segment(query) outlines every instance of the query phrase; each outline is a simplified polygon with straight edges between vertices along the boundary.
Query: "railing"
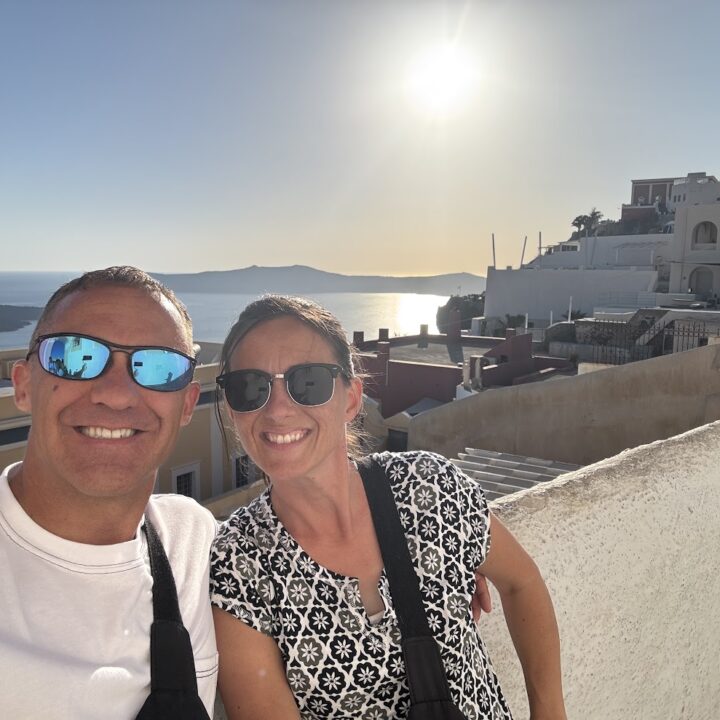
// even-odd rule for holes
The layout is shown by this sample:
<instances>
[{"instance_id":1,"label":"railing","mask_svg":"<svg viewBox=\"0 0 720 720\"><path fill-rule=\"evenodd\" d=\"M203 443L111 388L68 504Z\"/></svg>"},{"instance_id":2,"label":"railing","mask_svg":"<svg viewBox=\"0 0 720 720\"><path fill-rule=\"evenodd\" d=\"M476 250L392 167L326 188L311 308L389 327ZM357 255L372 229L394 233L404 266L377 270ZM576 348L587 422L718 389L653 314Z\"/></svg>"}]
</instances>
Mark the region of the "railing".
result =
<instances>
[{"instance_id":1,"label":"railing","mask_svg":"<svg viewBox=\"0 0 720 720\"><path fill-rule=\"evenodd\" d=\"M703 322L671 320L665 323L649 324L645 322L636 325L618 321L596 321L588 331L589 336L587 342L593 349L593 362L597 363L618 365L659 356L688 350L707 345L710 337L720 337L720 326L708 326Z\"/></svg>"}]
</instances>

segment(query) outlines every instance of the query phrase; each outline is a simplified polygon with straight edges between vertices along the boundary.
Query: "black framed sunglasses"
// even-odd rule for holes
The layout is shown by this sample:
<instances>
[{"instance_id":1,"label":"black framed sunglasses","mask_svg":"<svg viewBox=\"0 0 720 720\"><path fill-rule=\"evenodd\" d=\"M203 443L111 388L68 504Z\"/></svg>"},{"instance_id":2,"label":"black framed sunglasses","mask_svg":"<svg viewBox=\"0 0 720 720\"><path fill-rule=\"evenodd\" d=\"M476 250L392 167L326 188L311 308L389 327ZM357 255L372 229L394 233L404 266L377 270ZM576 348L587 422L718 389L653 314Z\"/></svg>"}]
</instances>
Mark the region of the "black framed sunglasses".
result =
<instances>
[{"instance_id":1,"label":"black framed sunglasses","mask_svg":"<svg viewBox=\"0 0 720 720\"><path fill-rule=\"evenodd\" d=\"M299 405L312 407L324 405L333 398L336 376L344 373L342 368L336 364L314 363L294 365L283 373L272 374L256 369L246 369L231 371L218 376L216 380L219 387L224 390L226 400L231 409L237 412L253 412L265 406L269 400L273 383L277 380L284 380L288 396Z\"/></svg>"},{"instance_id":2,"label":"black framed sunglasses","mask_svg":"<svg viewBox=\"0 0 720 720\"><path fill-rule=\"evenodd\" d=\"M117 345L89 335L70 333L39 335L27 355L26 360L36 351L41 368L50 374L60 378L79 381L96 379L109 368L112 353L116 351L125 353L128 357L128 372L133 381L143 388L161 392L180 391L192 381L196 359L177 350L163 346L135 346Z\"/></svg>"}]
</instances>

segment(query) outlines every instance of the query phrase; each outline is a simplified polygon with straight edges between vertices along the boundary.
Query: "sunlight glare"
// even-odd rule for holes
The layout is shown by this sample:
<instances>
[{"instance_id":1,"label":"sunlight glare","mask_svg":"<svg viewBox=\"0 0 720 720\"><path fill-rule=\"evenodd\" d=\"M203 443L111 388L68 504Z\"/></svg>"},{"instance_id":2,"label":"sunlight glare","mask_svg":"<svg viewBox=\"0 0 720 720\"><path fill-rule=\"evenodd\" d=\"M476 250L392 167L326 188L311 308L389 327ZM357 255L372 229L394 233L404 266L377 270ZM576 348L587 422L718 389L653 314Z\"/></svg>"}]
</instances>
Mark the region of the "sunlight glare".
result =
<instances>
[{"instance_id":1,"label":"sunlight glare","mask_svg":"<svg viewBox=\"0 0 720 720\"><path fill-rule=\"evenodd\" d=\"M476 79L476 74L474 64L468 54L454 44L445 44L426 51L415 58L410 64L407 75L407 91L416 105L432 116L445 116L458 110L468 101L472 93Z\"/></svg>"},{"instance_id":2,"label":"sunlight glare","mask_svg":"<svg viewBox=\"0 0 720 720\"><path fill-rule=\"evenodd\" d=\"M421 324L428 324L430 333L437 333L436 316L438 308L447 302L448 296L416 294L398 294L395 314L394 331L396 335L410 335L419 333Z\"/></svg>"}]
</instances>

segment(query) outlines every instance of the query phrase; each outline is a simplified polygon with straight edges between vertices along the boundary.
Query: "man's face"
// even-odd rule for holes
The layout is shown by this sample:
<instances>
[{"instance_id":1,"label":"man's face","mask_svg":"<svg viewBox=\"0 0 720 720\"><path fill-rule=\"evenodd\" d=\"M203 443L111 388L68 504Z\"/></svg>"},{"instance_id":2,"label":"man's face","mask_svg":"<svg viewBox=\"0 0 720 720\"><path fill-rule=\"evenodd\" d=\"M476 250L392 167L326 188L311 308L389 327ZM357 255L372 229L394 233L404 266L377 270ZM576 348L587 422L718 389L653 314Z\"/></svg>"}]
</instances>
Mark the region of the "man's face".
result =
<instances>
[{"instance_id":1,"label":"man's face","mask_svg":"<svg viewBox=\"0 0 720 720\"><path fill-rule=\"evenodd\" d=\"M22 471L42 481L42 491L62 505L78 495L99 498L127 498L131 503L151 491L157 469L171 452L181 426L189 422L199 394L199 387L195 382L179 392L158 392L140 387L129 376L127 354L114 352L105 373L96 379L82 381L62 379L49 374L40 367L36 352L28 360L17 363L13 371L16 403L20 410L32 413L32 427ZM42 329L42 333L74 333L94 336L116 345L140 346L155 345L166 346L192 355L192 344L178 312L166 298L158 299L139 289L115 286L104 286L72 293L60 302ZM125 431L112 433L113 437L103 429Z\"/></svg>"}]
</instances>

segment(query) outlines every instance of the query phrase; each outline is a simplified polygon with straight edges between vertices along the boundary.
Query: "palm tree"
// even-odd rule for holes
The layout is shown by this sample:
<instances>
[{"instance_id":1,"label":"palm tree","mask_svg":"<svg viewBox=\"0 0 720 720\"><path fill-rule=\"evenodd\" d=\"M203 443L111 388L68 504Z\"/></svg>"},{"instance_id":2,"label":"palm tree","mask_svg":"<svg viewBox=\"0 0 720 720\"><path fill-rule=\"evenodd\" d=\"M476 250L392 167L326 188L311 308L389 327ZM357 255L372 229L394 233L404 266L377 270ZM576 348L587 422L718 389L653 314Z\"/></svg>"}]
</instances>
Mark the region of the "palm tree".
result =
<instances>
[{"instance_id":1,"label":"palm tree","mask_svg":"<svg viewBox=\"0 0 720 720\"><path fill-rule=\"evenodd\" d=\"M597 208L593 207L589 214L578 215L570 224L577 229L577 235L580 236L583 232L587 235L593 234L598 227L600 221L603 217L603 213L597 210Z\"/></svg>"},{"instance_id":2,"label":"palm tree","mask_svg":"<svg viewBox=\"0 0 720 720\"><path fill-rule=\"evenodd\" d=\"M570 319L574 321L574 320L583 319L587 316L585 313L579 310L572 310ZM568 313L563 313L562 316L566 321L568 318Z\"/></svg>"},{"instance_id":3,"label":"palm tree","mask_svg":"<svg viewBox=\"0 0 720 720\"><path fill-rule=\"evenodd\" d=\"M588 235L594 232L603 216L603 213L597 210L594 206L586 217L587 219L586 228Z\"/></svg>"},{"instance_id":4,"label":"palm tree","mask_svg":"<svg viewBox=\"0 0 720 720\"><path fill-rule=\"evenodd\" d=\"M587 216L583 215L578 215L571 223L572 226L577 228L577 234L580 235L583 228L585 224Z\"/></svg>"}]
</instances>

